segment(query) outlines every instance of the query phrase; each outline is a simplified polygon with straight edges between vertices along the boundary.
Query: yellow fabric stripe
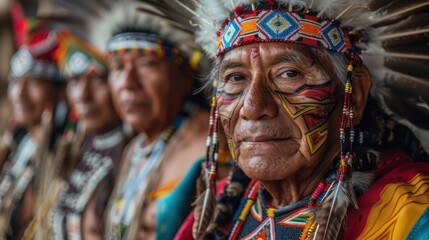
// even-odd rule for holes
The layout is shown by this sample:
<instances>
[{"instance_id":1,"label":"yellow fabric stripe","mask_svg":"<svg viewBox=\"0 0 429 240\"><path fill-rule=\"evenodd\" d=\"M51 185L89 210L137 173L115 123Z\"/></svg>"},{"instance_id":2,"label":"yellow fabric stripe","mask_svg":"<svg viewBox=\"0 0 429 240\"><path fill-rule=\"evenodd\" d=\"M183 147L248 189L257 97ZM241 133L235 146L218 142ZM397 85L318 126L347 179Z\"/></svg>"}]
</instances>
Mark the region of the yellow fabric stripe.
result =
<instances>
[{"instance_id":1,"label":"yellow fabric stripe","mask_svg":"<svg viewBox=\"0 0 429 240\"><path fill-rule=\"evenodd\" d=\"M401 240L405 239L421 215L429 205L429 176L418 174L409 183L402 183L388 184L380 195L380 200L372 208L368 216L368 219L365 227L358 239L366 240L375 239L382 239Z\"/></svg>"}]
</instances>

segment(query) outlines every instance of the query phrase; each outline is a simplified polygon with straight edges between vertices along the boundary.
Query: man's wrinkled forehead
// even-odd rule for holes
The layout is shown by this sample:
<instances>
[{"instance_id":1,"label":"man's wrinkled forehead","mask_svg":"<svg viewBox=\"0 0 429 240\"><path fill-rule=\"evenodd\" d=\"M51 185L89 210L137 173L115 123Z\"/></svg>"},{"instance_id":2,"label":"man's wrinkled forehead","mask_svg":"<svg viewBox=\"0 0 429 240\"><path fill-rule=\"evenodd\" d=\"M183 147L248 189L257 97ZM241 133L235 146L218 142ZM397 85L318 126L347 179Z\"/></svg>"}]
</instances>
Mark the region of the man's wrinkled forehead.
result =
<instances>
[{"instance_id":1,"label":"man's wrinkled forehead","mask_svg":"<svg viewBox=\"0 0 429 240\"><path fill-rule=\"evenodd\" d=\"M297 63L307 65L311 65L315 62L316 58L320 58L322 52L319 54L316 53L320 52L309 47L297 44L281 43L257 43L255 44L247 45L235 48L232 49L224 54L221 58L221 68L227 65L233 64L234 62L247 60L253 58L259 57L273 62L286 61L296 62Z\"/></svg>"}]
</instances>

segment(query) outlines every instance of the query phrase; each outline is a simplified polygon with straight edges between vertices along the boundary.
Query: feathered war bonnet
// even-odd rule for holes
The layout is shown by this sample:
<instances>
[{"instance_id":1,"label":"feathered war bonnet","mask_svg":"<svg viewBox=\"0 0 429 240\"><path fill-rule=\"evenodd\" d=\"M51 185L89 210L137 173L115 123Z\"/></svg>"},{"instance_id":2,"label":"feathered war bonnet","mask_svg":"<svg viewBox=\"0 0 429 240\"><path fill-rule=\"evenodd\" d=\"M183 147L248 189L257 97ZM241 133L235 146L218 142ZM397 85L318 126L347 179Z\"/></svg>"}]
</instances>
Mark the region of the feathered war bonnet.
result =
<instances>
[{"instance_id":1,"label":"feathered war bonnet","mask_svg":"<svg viewBox=\"0 0 429 240\"><path fill-rule=\"evenodd\" d=\"M11 60L11 66L10 77L15 78L25 76L41 78L59 83L63 83L64 81L59 72L56 62L56 55L58 51L59 43L58 32L53 27L49 21L30 19L26 21L26 38L24 43L12 57Z\"/></svg>"}]
</instances>

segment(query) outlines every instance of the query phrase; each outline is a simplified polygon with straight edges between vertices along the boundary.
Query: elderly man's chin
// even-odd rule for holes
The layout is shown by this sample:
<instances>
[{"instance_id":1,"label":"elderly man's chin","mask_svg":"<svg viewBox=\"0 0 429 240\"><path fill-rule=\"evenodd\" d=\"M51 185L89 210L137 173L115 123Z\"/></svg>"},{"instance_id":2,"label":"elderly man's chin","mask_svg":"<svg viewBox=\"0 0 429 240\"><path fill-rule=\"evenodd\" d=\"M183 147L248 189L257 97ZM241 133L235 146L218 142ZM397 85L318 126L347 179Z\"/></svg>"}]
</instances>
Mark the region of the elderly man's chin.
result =
<instances>
[{"instance_id":1,"label":"elderly man's chin","mask_svg":"<svg viewBox=\"0 0 429 240\"><path fill-rule=\"evenodd\" d=\"M239 167L245 172L248 177L261 181L265 181L282 180L294 175L301 168L307 166L308 162L299 150L299 144L294 141L285 141L283 142L279 142L275 144L269 144L259 143L257 148L254 144L241 144L236 153L236 159Z\"/></svg>"}]
</instances>

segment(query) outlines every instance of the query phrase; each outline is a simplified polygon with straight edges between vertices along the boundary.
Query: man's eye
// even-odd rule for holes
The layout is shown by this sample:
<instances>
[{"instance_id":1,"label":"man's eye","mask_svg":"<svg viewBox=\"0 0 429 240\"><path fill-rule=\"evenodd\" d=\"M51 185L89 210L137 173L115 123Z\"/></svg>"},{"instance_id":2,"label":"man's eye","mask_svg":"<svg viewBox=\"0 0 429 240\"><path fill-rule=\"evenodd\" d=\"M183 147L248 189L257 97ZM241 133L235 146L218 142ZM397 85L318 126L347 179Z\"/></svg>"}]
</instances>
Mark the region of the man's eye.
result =
<instances>
[{"instance_id":1,"label":"man's eye","mask_svg":"<svg viewBox=\"0 0 429 240\"><path fill-rule=\"evenodd\" d=\"M286 78L293 78L298 76L299 74L299 72L294 70L288 70L284 72L281 75L281 77Z\"/></svg>"},{"instance_id":2,"label":"man's eye","mask_svg":"<svg viewBox=\"0 0 429 240\"><path fill-rule=\"evenodd\" d=\"M226 76L224 79L225 82L239 82L245 80L245 77L243 75L237 74L233 74Z\"/></svg>"}]
</instances>

